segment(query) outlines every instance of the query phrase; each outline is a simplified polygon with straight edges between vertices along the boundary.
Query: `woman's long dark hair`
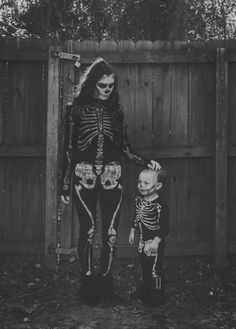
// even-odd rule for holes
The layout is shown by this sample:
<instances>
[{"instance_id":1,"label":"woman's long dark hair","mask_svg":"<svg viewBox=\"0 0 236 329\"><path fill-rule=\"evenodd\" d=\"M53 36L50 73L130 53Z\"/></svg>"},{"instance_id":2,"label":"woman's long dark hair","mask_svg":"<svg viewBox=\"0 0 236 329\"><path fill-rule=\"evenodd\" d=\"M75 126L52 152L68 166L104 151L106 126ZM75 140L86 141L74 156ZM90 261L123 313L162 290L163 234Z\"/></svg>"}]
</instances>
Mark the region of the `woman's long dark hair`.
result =
<instances>
[{"instance_id":1,"label":"woman's long dark hair","mask_svg":"<svg viewBox=\"0 0 236 329\"><path fill-rule=\"evenodd\" d=\"M106 102L108 110L112 112L119 111L120 106L119 105L119 97L117 89L117 78L115 73L111 65L107 61L102 58L97 58L86 70L79 82L77 95L74 100L74 105L85 105L91 102L97 82L105 75L109 75L114 74L114 86L113 90L111 94Z\"/></svg>"}]
</instances>

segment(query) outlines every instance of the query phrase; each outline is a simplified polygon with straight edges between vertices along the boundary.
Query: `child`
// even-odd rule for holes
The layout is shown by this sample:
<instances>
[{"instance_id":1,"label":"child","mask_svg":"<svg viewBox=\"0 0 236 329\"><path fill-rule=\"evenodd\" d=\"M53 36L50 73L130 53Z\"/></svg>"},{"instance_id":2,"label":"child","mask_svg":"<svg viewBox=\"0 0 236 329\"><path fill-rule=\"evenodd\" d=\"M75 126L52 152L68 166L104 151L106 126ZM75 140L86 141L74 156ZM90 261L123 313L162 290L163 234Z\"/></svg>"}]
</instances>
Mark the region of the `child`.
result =
<instances>
[{"instance_id":1,"label":"child","mask_svg":"<svg viewBox=\"0 0 236 329\"><path fill-rule=\"evenodd\" d=\"M142 275L141 276L141 285L131 296L132 299L141 299L144 305L151 306L157 305L165 303L164 276L162 264L163 260L165 241L165 237L168 232L168 208L159 195L159 193L166 179L166 172L162 169L155 171L148 169L143 169L139 175L138 188L140 195L135 198L135 215L129 237L129 243L134 244L135 230L138 229L139 235L139 246L138 248L141 266Z\"/></svg>"}]
</instances>

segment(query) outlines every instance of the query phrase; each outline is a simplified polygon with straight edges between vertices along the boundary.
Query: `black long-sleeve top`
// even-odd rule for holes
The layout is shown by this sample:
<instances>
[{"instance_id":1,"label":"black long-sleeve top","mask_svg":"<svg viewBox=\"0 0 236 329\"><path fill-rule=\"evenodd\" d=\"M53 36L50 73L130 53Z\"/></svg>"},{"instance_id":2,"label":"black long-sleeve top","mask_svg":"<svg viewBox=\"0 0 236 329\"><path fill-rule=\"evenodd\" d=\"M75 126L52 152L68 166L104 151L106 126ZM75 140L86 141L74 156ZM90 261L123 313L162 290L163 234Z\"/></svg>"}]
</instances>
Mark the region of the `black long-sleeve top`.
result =
<instances>
[{"instance_id":1,"label":"black long-sleeve top","mask_svg":"<svg viewBox=\"0 0 236 329\"><path fill-rule=\"evenodd\" d=\"M113 161L118 161L125 157L141 165L145 166L151 161L141 156L133 150L129 142L127 134L126 127L124 120L124 116L122 112L117 112L112 115L110 110L107 105L106 101L91 99L90 103L83 105L74 105L68 106L65 121L65 132L62 169L62 194L69 194L71 176L75 164L79 162L86 162L98 165L103 165Z\"/></svg>"},{"instance_id":2,"label":"black long-sleeve top","mask_svg":"<svg viewBox=\"0 0 236 329\"><path fill-rule=\"evenodd\" d=\"M140 195L135 198L135 213L132 225L132 227L139 230L140 239L143 241L147 241L156 238L154 237L158 237L163 240L168 233L169 229L169 216L168 207L159 196L154 201L148 201L144 200Z\"/></svg>"}]
</instances>

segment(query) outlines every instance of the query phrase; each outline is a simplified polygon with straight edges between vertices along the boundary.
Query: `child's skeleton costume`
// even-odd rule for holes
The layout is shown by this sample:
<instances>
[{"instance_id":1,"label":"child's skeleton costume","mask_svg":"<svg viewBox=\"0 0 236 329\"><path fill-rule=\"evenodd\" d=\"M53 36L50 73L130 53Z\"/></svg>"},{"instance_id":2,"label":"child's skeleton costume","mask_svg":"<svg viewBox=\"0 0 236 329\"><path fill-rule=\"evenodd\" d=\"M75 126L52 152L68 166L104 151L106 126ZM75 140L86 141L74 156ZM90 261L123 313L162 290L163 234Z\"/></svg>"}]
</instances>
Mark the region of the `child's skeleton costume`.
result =
<instances>
[{"instance_id":1,"label":"child's skeleton costume","mask_svg":"<svg viewBox=\"0 0 236 329\"><path fill-rule=\"evenodd\" d=\"M142 275L141 279L140 298L148 300L155 299L158 293L164 294L164 275L162 266L164 253L165 237L167 235L169 227L168 208L159 196L154 201L147 201L138 195L135 199L135 213L132 227L139 230L139 245L138 249L140 257ZM159 245L157 254L152 252L149 247L155 237L158 237L162 239Z\"/></svg>"},{"instance_id":2,"label":"child's skeleton costume","mask_svg":"<svg viewBox=\"0 0 236 329\"><path fill-rule=\"evenodd\" d=\"M101 265L101 278L111 280L111 268L114 256L120 210L122 198L122 170L121 163L123 155L141 165L147 165L150 161L144 159L134 152L129 145L122 113L117 111L112 112L108 101L98 96L105 92L102 87L97 92L97 98L92 97L82 104L75 103L67 108L66 119L64 153L62 175L63 180L62 184L63 196L70 195L71 174L73 178L72 183L74 200L78 215L80 226L80 234L78 246L79 259L84 280L88 282L87 286L91 286L89 279L94 275L92 260L92 247L95 230L97 202L99 194L100 199L102 222L102 242Z\"/></svg>"}]
</instances>

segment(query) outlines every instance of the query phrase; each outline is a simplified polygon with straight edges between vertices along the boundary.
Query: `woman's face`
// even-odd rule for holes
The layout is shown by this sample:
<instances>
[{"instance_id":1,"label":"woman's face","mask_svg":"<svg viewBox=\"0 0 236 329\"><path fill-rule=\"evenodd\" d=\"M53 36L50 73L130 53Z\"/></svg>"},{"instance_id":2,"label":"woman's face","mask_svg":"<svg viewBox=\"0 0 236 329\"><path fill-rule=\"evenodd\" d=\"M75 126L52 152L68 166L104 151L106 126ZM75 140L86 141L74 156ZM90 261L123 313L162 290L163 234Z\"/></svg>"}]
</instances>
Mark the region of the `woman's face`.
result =
<instances>
[{"instance_id":1,"label":"woman's face","mask_svg":"<svg viewBox=\"0 0 236 329\"><path fill-rule=\"evenodd\" d=\"M115 80L114 74L110 74L112 75L103 75L99 81L97 82L94 93L93 97L103 100L107 100L112 92L114 88L114 84Z\"/></svg>"}]
</instances>

